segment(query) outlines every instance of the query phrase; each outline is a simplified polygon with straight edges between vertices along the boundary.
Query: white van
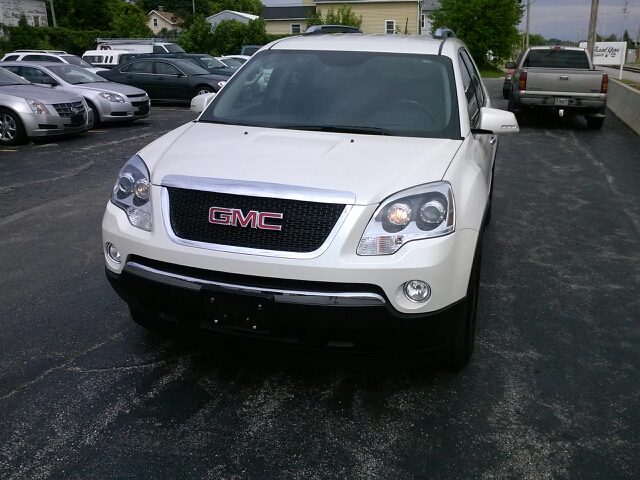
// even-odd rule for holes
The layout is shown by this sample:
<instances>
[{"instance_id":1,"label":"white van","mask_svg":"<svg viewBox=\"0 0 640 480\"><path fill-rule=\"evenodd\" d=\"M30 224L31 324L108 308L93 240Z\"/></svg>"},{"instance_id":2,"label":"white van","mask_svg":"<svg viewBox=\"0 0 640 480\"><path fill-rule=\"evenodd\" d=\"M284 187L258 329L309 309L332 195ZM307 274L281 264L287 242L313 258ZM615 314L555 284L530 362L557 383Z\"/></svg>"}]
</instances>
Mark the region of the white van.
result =
<instances>
[{"instance_id":1,"label":"white van","mask_svg":"<svg viewBox=\"0 0 640 480\"><path fill-rule=\"evenodd\" d=\"M148 38L96 38L97 51L106 50L116 50L125 51L129 53L184 53L184 50L179 46L173 43L163 41L158 39Z\"/></svg>"},{"instance_id":2,"label":"white van","mask_svg":"<svg viewBox=\"0 0 640 480\"><path fill-rule=\"evenodd\" d=\"M121 55L130 55L131 51L121 50L88 50L82 56L82 58L96 67L100 67L110 69L121 63Z\"/></svg>"}]
</instances>

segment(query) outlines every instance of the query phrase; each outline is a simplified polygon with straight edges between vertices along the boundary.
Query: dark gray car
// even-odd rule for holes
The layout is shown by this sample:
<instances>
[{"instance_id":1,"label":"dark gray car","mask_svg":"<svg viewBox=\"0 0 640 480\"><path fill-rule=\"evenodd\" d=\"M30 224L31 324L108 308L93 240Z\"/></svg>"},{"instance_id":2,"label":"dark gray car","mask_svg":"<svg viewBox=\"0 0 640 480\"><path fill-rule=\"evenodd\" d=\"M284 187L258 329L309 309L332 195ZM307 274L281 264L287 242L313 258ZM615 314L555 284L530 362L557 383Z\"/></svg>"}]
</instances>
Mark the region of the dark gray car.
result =
<instances>
[{"instance_id":1,"label":"dark gray car","mask_svg":"<svg viewBox=\"0 0 640 480\"><path fill-rule=\"evenodd\" d=\"M115 82L128 84L145 90L152 100L157 100L177 102L189 102L194 96L205 93L217 92L226 82L229 76L213 74L187 60L168 58L144 58L138 58L107 71L99 72L99 75L108 80Z\"/></svg>"}]
</instances>

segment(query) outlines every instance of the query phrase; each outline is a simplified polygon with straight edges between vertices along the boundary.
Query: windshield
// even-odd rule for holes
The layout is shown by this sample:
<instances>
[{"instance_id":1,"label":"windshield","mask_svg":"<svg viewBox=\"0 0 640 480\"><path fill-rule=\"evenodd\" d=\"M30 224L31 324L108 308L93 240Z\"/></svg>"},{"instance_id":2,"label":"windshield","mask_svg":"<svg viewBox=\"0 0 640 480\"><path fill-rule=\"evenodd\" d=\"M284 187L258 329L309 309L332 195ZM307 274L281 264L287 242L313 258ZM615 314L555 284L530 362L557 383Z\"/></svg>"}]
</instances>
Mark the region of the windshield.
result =
<instances>
[{"instance_id":1,"label":"windshield","mask_svg":"<svg viewBox=\"0 0 640 480\"><path fill-rule=\"evenodd\" d=\"M206 55L208 56L201 56L197 57L206 65L206 67L210 69L225 68L228 66L214 57Z\"/></svg>"},{"instance_id":2,"label":"windshield","mask_svg":"<svg viewBox=\"0 0 640 480\"><path fill-rule=\"evenodd\" d=\"M200 66L196 65L188 60L184 59L177 59L171 61L175 62L175 66L182 70L184 72L189 75L195 75L210 74L211 72Z\"/></svg>"},{"instance_id":3,"label":"windshield","mask_svg":"<svg viewBox=\"0 0 640 480\"><path fill-rule=\"evenodd\" d=\"M78 66L84 68L93 68L93 65L86 61L80 57L72 55L68 55L70 56L64 56L63 58L70 64Z\"/></svg>"},{"instance_id":4,"label":"windshield","mask_svg":"<svg viewBox=\"0 0 640 480\"><path fill-rule=\"evenodd\" d=\"M242 62L239 61L239 60L232 58L225 58L222 60L228 67L237 68L238 68L242 66Z\"/></svg>"},{"instance_id":5,"label":"windshield","mask_svg":"<svg viewBox=\"0 0 640 480\"><path fill-rule=\"evenodd\" d=\"M0 86L16 85L20 85L31 84L27 81L21 77L3 68L0 68Z\"/></svg>"},{"instance_id":6,"label":"windshield","mask_svg":"<svg viewBox=\"0 0 640 480\"><path fill-rule=\"evenodd\" d=\"M184 50L179 46L175 44L166 44L164 45L168 52L173 53L184 53Z\"/></svg>"},{"instance_id":7,"label":"windshield","mask_svg":"<svg viewBox=\"0 0 640 480\"><path fill-rule=\"evenodd\" d=\"M49 66L47 67L50 71L62 78L65 82L72 84L82 84L89 83L106 82L107 80L83 68L82 68L67 64L59 64L61 65Z\"/></svg>"},{"instance_id":8,"label":"windshield","mask_svg":"<svg viewBox=\"0 0 640 480\"><path fill-rule=\"evenodd\" d=\"M458 138L460 134L452 63L447 57L433 55L417 55L365 52L305 51L269 50L255 55L230 81L201 116L200 121L251 126L368 134L446 138Z\"/></svg>"}]
</instances>

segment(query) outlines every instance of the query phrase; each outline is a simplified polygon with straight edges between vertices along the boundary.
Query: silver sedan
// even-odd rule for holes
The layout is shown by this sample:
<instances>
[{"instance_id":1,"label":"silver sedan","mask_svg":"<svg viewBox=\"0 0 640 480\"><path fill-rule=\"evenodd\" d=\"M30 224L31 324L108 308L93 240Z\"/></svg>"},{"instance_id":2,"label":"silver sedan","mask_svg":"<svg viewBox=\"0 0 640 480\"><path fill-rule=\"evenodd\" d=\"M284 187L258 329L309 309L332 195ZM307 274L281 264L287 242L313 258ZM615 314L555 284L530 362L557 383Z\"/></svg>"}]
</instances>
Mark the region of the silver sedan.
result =
<instances>
[{"instance_id":1,"label":"silver sedan","mask_svg":"<svg viewBox=\"0 0 640 480\"><path fill-rule=\"evenodd\" d=\"M80 67L68 64L45 62L1 62L0 66L14 73L35 84L49 85L53 89L77 94L85 98L89 107L94 112L94 125L104 122L112 122L121 121L128 122L138 119L148 117L150 113L150 102L149 97L145 91L138 88L123 84L110 82L99 76Z\"/></svg>"},{"instance_id":2,"label":"silver sedan","mask_svg":"<svg viewBox=\"0 0 640 480\"><path fill-rule=\"evenodd\" d=\"M32 84L20 77L10 72L0 68L0 146L24 143L27 138L43 137L82 132L91 128L93 121L93 116L84 99L77 95L43 88Z\"/></svg>"}]
</instances>

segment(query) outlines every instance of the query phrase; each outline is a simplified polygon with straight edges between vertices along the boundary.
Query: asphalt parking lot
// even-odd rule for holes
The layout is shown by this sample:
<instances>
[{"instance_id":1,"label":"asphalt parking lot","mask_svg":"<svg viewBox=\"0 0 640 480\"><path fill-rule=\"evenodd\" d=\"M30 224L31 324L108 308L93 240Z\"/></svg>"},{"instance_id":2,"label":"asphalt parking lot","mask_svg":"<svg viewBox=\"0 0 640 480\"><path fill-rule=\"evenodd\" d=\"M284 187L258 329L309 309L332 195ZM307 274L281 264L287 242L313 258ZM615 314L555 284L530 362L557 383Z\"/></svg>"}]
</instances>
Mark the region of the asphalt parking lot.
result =
<instances>
[{"instance_id":1,"label":"asphalt parking lot","mask_svg":"<svg viewBox=\"0 0 640 480\"><path fill-rule=\"evenodd\" d=\"M415 355L393 354L341 355L290 351L159 336L136 326L105 279L100 236L101 217L117 172L130 156L157 137L194 118L187 107L153 106L150 118L124 127L109 127L66 139L0 149L0 456L0 478L84 478L363 479L452 478L513 479L636 479L640 474L640 140L610 113L601 131L587 131L584 119L528 119L520 134L502 138L497 160L492 222L485 232L476 349L469 365L461 372L450 372ZM499 80L488 80L493 105L506 109Z\"/></svg>"}]
</instances>

